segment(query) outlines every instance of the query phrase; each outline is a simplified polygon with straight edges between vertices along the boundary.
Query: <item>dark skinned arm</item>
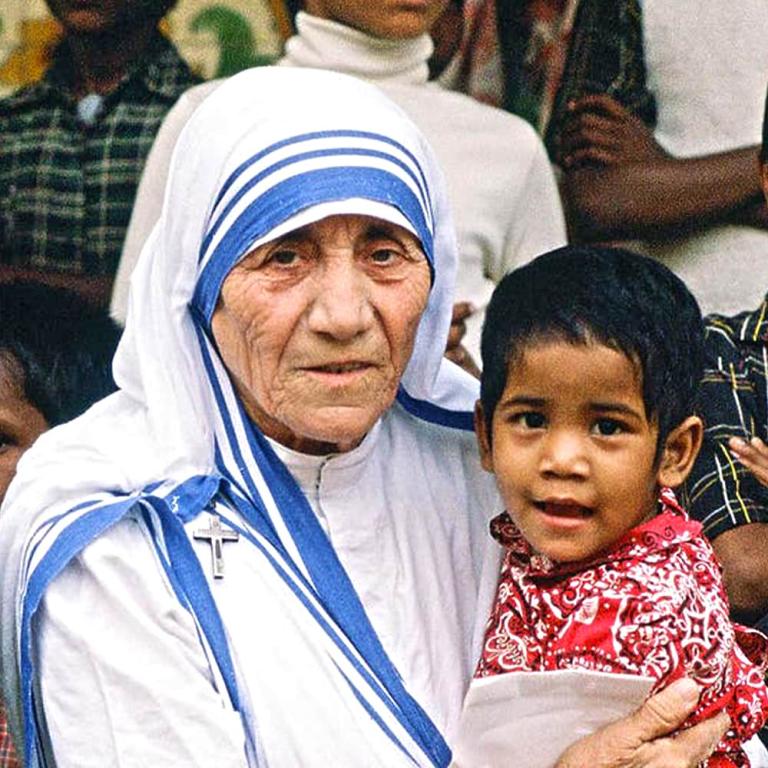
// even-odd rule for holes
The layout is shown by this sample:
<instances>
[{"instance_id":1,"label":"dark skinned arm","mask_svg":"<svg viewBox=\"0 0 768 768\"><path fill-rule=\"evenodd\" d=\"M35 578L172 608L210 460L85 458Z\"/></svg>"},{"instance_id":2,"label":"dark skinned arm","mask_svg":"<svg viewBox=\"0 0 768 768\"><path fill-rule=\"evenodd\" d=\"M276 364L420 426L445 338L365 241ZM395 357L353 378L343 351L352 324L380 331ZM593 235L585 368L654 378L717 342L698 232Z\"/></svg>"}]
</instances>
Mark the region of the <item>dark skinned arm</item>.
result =
<instances>
[{"instance_id":1,"label":"dark skinned arm","mask_svg":"<svg viewBox=\"0 0 768 768\"><path fill-rule=\"evenodd\" d=\"M466 333L466 319L477 311L470 302L462 301L454 304L448 340L445 353L445 357L461 367L476 378L480 379L480 370L471 355L463 345L463 339Z\"/></svg>"},{"instance_id":2,"label":"dark skinned arm","mask_svg":"<svg viewBox=\"0 0 768 768\"><path fill-rule=\"evenodd\" d=\"M693 230L709 224L729 222L747 223L753 226L765 226L767 216L761 193L757 146L694 158L674 158L662 149L647 126L612 98L605 95L589 95L575 101L569 107L561 138L559 160L564 172L562 191L566 202L566 213L573 236L582 240L603 240L657 237Z\"/></svg>"}]
</instances>

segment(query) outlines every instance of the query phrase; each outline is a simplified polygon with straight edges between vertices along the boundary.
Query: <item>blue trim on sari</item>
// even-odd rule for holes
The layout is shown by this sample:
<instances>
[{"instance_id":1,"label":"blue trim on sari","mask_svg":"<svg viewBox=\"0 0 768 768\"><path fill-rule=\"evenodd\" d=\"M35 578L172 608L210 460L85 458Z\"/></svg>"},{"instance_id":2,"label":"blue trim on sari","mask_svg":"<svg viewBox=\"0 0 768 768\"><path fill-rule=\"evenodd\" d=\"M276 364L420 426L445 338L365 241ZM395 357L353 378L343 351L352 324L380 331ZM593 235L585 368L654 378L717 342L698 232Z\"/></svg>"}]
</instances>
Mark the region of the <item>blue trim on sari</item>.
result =
<instances>
[{"instance_id":1,"label":"blue trim on sari","mask_svg":"<svg viewBox=\"0 0 768 768\"><path fill-rule=\"evenodd\" d=\"M232 225L220 242L200 275L191 303L208 326L219 297L222 283L231 269L255 241L278 226L291 215L317 204L360 197L390 205L397 209L413 224L433 273L433 238L426 221L421 206L411 190L402 180L383 170L368 168L356 168L352 183L349 168L329 168L310 171L278 183L247 207Z\"/></svg>"}]
</instances>

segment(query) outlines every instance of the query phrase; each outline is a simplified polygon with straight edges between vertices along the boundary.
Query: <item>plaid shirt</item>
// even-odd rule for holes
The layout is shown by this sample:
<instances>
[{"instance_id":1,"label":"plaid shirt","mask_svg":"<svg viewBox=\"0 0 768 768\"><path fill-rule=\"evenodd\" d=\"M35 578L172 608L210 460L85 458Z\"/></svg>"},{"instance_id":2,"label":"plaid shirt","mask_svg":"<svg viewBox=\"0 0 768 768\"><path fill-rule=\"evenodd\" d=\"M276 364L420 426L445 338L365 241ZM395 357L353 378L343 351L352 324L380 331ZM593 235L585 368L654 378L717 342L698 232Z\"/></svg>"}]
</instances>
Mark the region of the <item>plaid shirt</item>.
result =
<instances>
[{"instance_id":1,"label":"plaid shirt","mask_svg":"<svg viewBox=\"0 0 768 768\"><path fill-rule=\"evenodd\" d=\"M651 127L656 123L656 106L653 96L647 87L643 45L642 16L639 0L580 0L568 56L546 135L546 143L552 159L558 160L560 135L567 115L566 109L569 102L589 94L605 94L612 97Z\"/></svg>"},{"instance_id":2,"label":"plaid shirt","mask_svg":"<svg viewBox=\"0 0 768 768\"><path fill-rule=\"evenodd\" d=\"M11 741L5 714L2 704L0 702L0 768L21 768Z\"/></svg>"},{"instance_id":3,"label":"plaid shirt","mask_svg":"<svg viewBox=\"0 0 768 768\"><path fill-rule=\"evenodd\" d=\"M706 534L711 538L742 524L768 521L768 490L743 466L731 456L726 443L731 436L738 436L747 439L755 435L768 442L768 297L756 311L742 313L733 317L714 315L707 318L706 335L707 363L699 398L698 410L706 425L704 444L686 485L689 513L702 522Z\"/></svg>"},{"instance_id":4,"label":"plaid shirt","mask_svg":"<svg viewBox=\"0 0 768 768\"><path fill-rule=\"evenodd\" d=\"M168 42L158 34L147 52L115 90L104 98L103 113L92 127L85 127L77 118L77 102L66 85L71 81L69 60L63 45L44 79L0 101L0 263L80 275L114 275L144 161L165 114L184 91L198 81Z\"/></svg>"}]
</instances>

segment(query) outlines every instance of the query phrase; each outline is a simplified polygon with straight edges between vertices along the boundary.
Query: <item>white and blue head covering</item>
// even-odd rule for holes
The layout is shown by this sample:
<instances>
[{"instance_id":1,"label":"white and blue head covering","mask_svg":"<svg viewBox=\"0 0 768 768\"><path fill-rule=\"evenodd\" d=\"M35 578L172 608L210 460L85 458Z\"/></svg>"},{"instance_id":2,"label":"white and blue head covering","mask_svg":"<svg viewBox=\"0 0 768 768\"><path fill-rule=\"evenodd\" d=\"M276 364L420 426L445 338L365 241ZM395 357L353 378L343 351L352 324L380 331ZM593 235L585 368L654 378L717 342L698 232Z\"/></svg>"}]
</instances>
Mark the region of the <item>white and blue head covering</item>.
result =
<instances>
[{"instance_id":1,"label":"white and blue head covering","mask_svg":"<svg viewBox=\"0 0 768 768\"><path fill-rule=\"evenodd\" d=\"M125 515L140 508L157 539L157 552L182 603L193 613L227 696L237 709L237 683L223 628L182 526L218 497L225 496L254 528L261 552L290 583L338 654L338 667L373 723L391 738L409 765L447 765L451 755L436 728L407 692L378 640L353 589L298 486L243 410L210 338L210 323L223 281L234 264L257 245L332 214L368 214L402 225L418 236L431 267L431 293L398 394L398 402L415 416L461 430L471 428L471 409L477 393L474 381L442 357L450 322L457 252L443 181L430 149L414 125L374 87L351 78L323 71L265 68L246 72L229 79L199 107L180 136L174 152L161 216L144 248L132 280L128 321L114 364L119 391L70 424L47 433L23 459L0 516L0 582L2 586L2 680L16 736L24 723L24 750L29 767L43 764L35 720L31 623L47 585L87 544Z\"/></svg>"}]
</instances>

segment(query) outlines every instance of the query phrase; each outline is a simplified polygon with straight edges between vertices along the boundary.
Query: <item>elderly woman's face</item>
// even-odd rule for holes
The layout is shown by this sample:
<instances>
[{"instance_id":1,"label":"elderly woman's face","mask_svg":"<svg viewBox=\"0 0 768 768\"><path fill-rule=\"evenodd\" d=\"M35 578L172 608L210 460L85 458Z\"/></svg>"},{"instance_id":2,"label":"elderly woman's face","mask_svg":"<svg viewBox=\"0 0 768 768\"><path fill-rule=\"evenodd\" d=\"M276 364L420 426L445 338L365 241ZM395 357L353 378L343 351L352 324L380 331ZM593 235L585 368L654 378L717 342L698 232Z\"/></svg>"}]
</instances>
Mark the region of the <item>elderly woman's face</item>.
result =
<instances>
[{"instance_id":1,"label":"elderly woman's face","mask_svg":"<svg viewBox=\"0 0 768 768\"><path fill-rule=\"evenodd\" d=\"M429 265L417 239L402 227L364 215L336 215L316 222L256 248L233 268L225 280L212 322L213 336L247 412L264 433L287 446L306 453L340 452L353 448L391 404L412 351L418 323L427 302L430 283Z\"/></svg>"}]
</instances>

